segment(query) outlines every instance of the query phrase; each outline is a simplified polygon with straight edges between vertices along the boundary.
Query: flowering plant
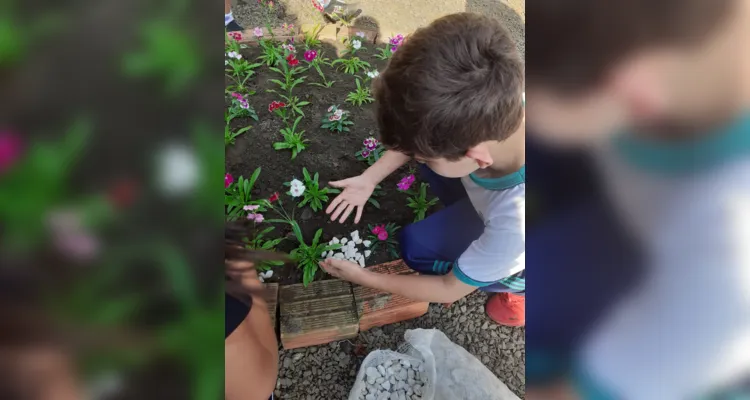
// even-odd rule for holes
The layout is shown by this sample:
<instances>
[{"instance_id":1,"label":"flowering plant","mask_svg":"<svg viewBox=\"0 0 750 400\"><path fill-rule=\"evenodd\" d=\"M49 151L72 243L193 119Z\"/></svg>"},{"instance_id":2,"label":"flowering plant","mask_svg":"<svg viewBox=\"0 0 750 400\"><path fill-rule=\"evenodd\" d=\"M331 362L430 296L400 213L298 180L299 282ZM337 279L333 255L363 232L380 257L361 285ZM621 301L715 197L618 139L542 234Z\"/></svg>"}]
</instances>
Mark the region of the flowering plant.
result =
<instances>
[{"instance_id":1,"label":"flowering plant","mask_svg":"<svg viewBox=\"0 0 750 400\"><path fill-rule=\"evenodd\" d=\"M339 193L340 191L336 189L325 187L321 189L319 186L319 173L316 172L312 177L307 169L303 167L303 178L304 182L294 179L290 182L283 184L286 186L290 186L290 192L288 193L294 197L298 197L302 196L303 200L297 206L301 208L308 204L315 213L323 208L323 203L328 201L328 195L332 193Z\"/></svg>"},{"instance_id":2,"label":"flowering plant","mask_svg":"<svg viewBox=\"0 0 750 400\"><path fill-rule=\"evenodd\" d=\"M370 71L366 71L366 76L371 80L376 78L379 76L379 72L376 70L372 70Z\"/></svg>"},{"instance_id":3,"label":"flowering plant","mask_svg":"<svg viewBox=\"0 0 750 400\"><path fill-rule=\"evenodd\" d=\"M340 65L344 72L353 75L357 74L361 69L367 68L371 68L371 64L359 58L360 57L353 56L348 58L341 58L333 61L330 65L333 66Z\"/></svg>"},{"instance_id":4,"label":"flowering plant","mask_svg":"<svg viewBox=\"0 0 750 400\"><path fill-rule=\"evenodd\" d=\"M356 84L357 88L355 92L350 92L347 96L346 101L354 105L359 106L363 104L370 103L374 101L370 88L361 86L360 78L356 78Z\"/></svg>"},{"instance_id":5,"label":"flowering plant","mask_svg":"<svg viewBox=\"0 0 750 400\"><path fill-rule=\"evenodd\" d=\"M320 243L320 239L323 233L322 228L316 231L312 243L308 246L304 241L301 232L296 236L299 243L298 247L289 253L292 258L303 271L303 285L306 287L309 283L313 281L315 274L320 266L318 264L322 259L321 255L329 251L340 249L342 244L329 244L325 242Z\"/></svg>"},{"instance_id":6,"label":"flowering plant","mask_svg":"<svg viewBox=\"0 0 750 400\"><path fill-rule=\"evenodd\" d=\"M340 132L344 131L349 132L350 130L347 126L355 124L348 119L349 112L339 108L337 106L333 105L328 108L327 112L321 121L322 123L321 128L326 129L332 132Z\"/></svg>"},{"instance_id":7,"label":"flowering plant","mask_svg":"<svg viewBox=\"0 0 750 400\"><path fill-rule=\"evenodd\" d=\"M368 165L372 165L378 160L379 160L385 150L385 149L379 141L373 137L369 137L363 141L363 148L355 154L356 158L361 161L366 161Z\"/></svg>"},{"instance_id":8,"label":"flowering plant","mask_svg":"<svg viewBox=\"0 0 750 400\"><path fill-rule=\"evenodd\" d=\"M276 228L272 226L266 228L260 232L258 232L252 240L245 238L244 239L246 249L255 250L259 250L267 252L275 252L276 246L282 242L284 238L279 238L266 240L264 237ZM255 269L259 271L266 271L274 267L282 266L285 262L277 260L264 260L259 262L255 265Z\"/></svg>"},{"instance_id":9,"label":"flowering plant","mask_svg":"<svg viewBox=\"0 0 750 400\"><path fill-rule=\"evenodd\" d=\"M252 191L255 183L262 170L259 166L253 173L249 179L240 176L236 182L229 173L225 174L225 208L227 219L231 221L239 219L241 217L246 217L250 214L258 214L265 211L264 204L265 200L254 200L252 197ZM256 216L252 219L257 222Z\"/></svg>"},{"instance_id":10,"label":"flowering plant","mask_svg":"<svg viewBox=\"0 0 750 400\"><path fill-rule=\"evenodd\" d=\"M289 63L281 64L281 68L272 67L269 69L283 76L283 82L278 79L271 79L270 82L276 83L284 93L280 93L275 90L269 90L272 92L277 93L286 100L286 107L294 113L304 117L301 107L311 104L306 101L300 101L298 97L292 95L294 87L304 82L306 76L300 77L295 76L305 70L304 67L299 66L299 61L291 55L287 58Z\"/></svg>"},{"instance_id":11,"label":"flowering plant","mask_svg":"<svg viewBox=\"0 0 750 400\"><path fill-rule=\"evenodd\" d=\"M384 47L378 49L379 53L374 56L380 59L383 60L390 58L404 42L404 36L400 34L390 38L388 44Z\"/></svg>"},{"instance_id":12,"label":"flowering plant","mask_svg":"<svg viewBox=\"0 0 750 400\"><path fill-rule=\"evenodd\" d=\"M249 104L246 98L242 94L235 92L231 92L231 103L228 109L226 117L226 122L228 123L235 118L240 117L248 117L258 121L258 117L255 111Z\"/></svg>"},{"instance_id":13,"label":"flowering plant","mask_svg":"<svg viewBox=\"0 0 750 400\"><path fill-rule=\"evenodd\" d=\"M343 39L343 43L347 46L343 53L348 54L354 55L357 51L362 50L366 50L366 48L362 46L362 42L363 38L359 36L352 37Z\"/></svg>"},{"instance_id":14,"label":"flowering plant","mask_svg":"<svg viewBox=\"0 0 750 400\"><path fill-rule=\"evenodd\" d=\"M368 239L371 243L370 250L374 252L381 246L384 246L391 255L395 258L399 258L399 253L398 242L396 238L396 232L401 228L393 223L386 223L388 224L374 225L376 226L370 225L368 227L371 233L368 237Z\"/></svg>"},{"instance_id":15,"label":"flowering plant","mask_svg":"<svg viewBox=\"0 0 750 400\"><path fill-rule=\"evenodd\" d=\"M330 65L329 60L321 55L315 50L311 49L312 50L308 50L304 53L304 57L308 64L308 71L310 68L314 68L323 81L323 83L316 82L308 83L311 85L329 88L332 86L335 81L327 81L325 76L321 68L321 64Z\"/></svg>"},{"instance_id":16,"label":"flowering plant","mask_svg":"<svg viewBox=\"0 0 750 400\"><path fill-rule=\"evenodd\" d=\"M414 223L423 220L428 209L438 203L438 198L432 198L431 200L427 200L427 193L426 191L429 184L422 182L418 190L409 189L407 191L410 195L407 201L407 207L411 208L415 216Z\"/></svg>"},{"instance_id":17,"label":"flowering plant","mask_svg":"<svg viewBox=\"0 0 750 400\"><path fill-rule=\"evenodd\" d=\"M236 92L248 92L246 84L247 80L255 74L255 70L263 64L259 63L252 63L252 64L241 55L240 50L246 48L246 45L242 45L231 39L229 39L226 46L225 71L234 82L233 88L232 90Z\"/></svg>"},{"instance_id":18,"label":"flowering plant","mask_svg":"<svg viewBox=\"0 0 750 400\"><path fill-rule=\"evenodd\" d=\"M323 26L318 22L312 29L304 32L304 38L305 48L309 50L315 48L319 47L321 45L321 41L319 39L319 35L323 28ZM313 0L313 3L318 3L314 0Z\"/></svg>"},{"instance_id":19,"label":"flowering plant","mask_svg":"<svg viewBox=\"0 0 750 400\"><path fill-rule=\"evenodd\" d=\"M287 118L287 112L286 103L278 101L274 101L269 104L268 109L269 112L274 113L283 119L283 120L286 124Z\"/></svg>"},{"instance_id":20,"label":"flowering plant","mask_svg":"<svg viewBox=\"0 0 750 400\"><path fill-rule=\"evenodd\" d=\"M276 43L270 39L260 39L260 37L258 42L262 50L259 59L263 63L270 67L280 65L284 60L284 56L283 49Z\"/></svg>"},{"instance_id":21,"label":"flowering plant","mask_svg":"<svg viewBox=\"0 0 750 400\"><path fill-rule=\"evenodd\" d=\"M234 145L236 141L236 137L240 136L253 127L251 126L246 126L234 132L232 130L229 124L225 124L225 146Z\"/></svg>"},{"instance_id":22,"label":"flowering plant","mask_svg":"<svg viewBox=\"0 0 750 400\"><path fill-rule=\"evenodd\" d=\"M303 138L304 130L299 132L296 131L298 124L303 116L299 116L291 127L282 128L280 132L284 138L284 142L277 142L273 144L274 150L281 150L288 149L292 151L291 159L295 159L298 154L306 148L306 143L310 141Z\"/></svg>"}]
</instances>

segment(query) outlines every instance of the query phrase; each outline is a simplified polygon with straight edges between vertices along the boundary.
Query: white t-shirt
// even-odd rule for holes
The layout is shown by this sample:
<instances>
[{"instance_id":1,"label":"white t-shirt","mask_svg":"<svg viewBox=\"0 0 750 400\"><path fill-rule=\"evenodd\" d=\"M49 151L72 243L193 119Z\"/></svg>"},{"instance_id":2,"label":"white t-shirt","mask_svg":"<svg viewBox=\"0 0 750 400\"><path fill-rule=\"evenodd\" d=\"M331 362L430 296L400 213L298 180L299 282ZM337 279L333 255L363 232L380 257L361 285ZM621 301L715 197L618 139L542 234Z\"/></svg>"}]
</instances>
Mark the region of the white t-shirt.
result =
<instances>
[{"instance_id":1,"label":"white t-shirt","mask_svg":"<svg viewBox=\"0 0 750 400\"><path fill-rule=\"evenodd\" d=\"M750 142L738 133L750 136L750 123L733 134L738 142L733 146L729 137L726 146L707 145L682 152L683 165L698 168L686 173L658 171L656 166L679 161L668 151L656 150L640 154L651 157L652 165L635 163L623 154L622 147L607 147L599 153L602 171L611 198L626 225L643 242L647 255L647 272L640 285L609 313L585 342L581 357L583 368L595 382L618 398L679 400L697 397L729 384L750 372ZM719 162L722 152L735 153L723 161L704 168L699 165L713 157L705 152L714 151ZM747 155L737 155L737 146L747 146Z\"/></svg>"},{"instance_id":2,"label":"white t-shirt","mask_svg":"<svg viewBox=\"0 0 750 400\"><path fill-rule=\"evenodd\" d=\"M473 206L484 223L485 228L481 236L471 244L454 265L454 273L462 282L479 287L492 285L509 276L525 270L525 166L519 171L501 178L479 178L473 175L461 179Z\"/></svg>"}]
</instances>

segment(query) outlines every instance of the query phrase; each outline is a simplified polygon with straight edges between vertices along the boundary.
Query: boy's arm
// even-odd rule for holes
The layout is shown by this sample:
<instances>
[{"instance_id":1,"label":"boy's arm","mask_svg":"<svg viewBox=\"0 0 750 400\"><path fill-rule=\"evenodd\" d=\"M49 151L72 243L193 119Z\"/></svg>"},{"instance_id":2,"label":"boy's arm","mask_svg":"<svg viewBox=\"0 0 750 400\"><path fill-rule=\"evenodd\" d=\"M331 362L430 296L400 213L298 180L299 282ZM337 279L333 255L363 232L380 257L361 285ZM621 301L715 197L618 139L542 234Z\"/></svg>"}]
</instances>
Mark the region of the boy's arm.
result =
<instances>
[{"instance_id":1,"label":"boy's arm","mask_svg":"<svg viewBox=\"0 0 750 400\"><path fill-rule=\"evenodd\" d=\"M418 301L423 301L437 303L450 303L458 300L475 291L477 287L462 283L453 273L440 276L418 275L396 275L376 273L362 268L357 264L344 260L328 259L320 263L323 269L330 274L341 279L349 281L356 284L399 295Z\"/></svg>"},{"instance_id":2,"label":"boy's arm","mask_svg":"<svg viewBox=\"0 0 750 400\"><path fill-rule=\"evenodd\" d=\"M389 175L408 162L412 158L404 154L396 151L389 150L384 153L382 157L366 170L362 175L376 185L386 178Z\"/></svg>"}]
</instances>

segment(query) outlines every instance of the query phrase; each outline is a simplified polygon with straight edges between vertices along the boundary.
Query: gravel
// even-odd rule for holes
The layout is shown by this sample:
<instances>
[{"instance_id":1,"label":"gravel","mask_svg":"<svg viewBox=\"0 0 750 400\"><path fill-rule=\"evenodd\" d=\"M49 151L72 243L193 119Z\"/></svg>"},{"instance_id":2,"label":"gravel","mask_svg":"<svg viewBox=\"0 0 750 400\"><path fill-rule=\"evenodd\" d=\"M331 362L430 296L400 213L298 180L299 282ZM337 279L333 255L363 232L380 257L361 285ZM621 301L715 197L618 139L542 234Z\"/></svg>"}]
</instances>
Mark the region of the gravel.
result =
<instances>
[{"instance_id":1,"label":"gravel","mask_svg":"<svg viewBox=\"0 0 750 400\"><path fill-rule=\"evenodd\" d=\"M497 325L486 316L483 307L489 295L481 292L477 292L455 303L449 309L439 304L431 304L427 314L419 318L369 330L361 333L355 339L301 349L280 350L280 371L275 394L281 400L345 400L354 384L361 362L369 352L379 349L389 349L396 350L403 341L404 332L408 329L423 328L441 330L455 343L463 347L476 357L515 393L522 398L525 390L524 372L525 368L524 328L513 328ZM389 393L393 393L393 385L389 375L387 381L391 386ZM410 376L407 368L405 381L409 383ZM464 322L459 321L464 317Z\"/></svg>"}]
</instances>

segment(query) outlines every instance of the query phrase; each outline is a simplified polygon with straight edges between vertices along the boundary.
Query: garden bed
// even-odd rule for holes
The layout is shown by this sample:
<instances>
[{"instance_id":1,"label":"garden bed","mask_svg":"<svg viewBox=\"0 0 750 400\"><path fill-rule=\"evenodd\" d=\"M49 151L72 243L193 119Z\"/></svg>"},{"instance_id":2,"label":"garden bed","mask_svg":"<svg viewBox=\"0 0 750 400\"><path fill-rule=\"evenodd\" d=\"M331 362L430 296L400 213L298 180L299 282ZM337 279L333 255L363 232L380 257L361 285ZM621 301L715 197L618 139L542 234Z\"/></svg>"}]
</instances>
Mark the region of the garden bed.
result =
<instances>
[{"instance_id":1,"label":"garden bed","mask_svg":"<svg viewBox=\"0 0 750 400\"><path fill-rule=\"evenodd\" d=\"M273 144L282 141L281 129L293 125L295 117L290 117L286 123L277 113L269 112L269 105L275 101L284 101L279 94L267 91L281 89L270 79L285 79L264 64L254 69L254 75L247 80L245 98L257 114L257 121L250 117L236 117L229 122L230 131L235 132L248 126L252 127L226 147L226 170L236 182L240 176L249 178L258 167L262 168L252 191L252 200L267 199L275 192L279 192L285 209L289 211L293 209L305 240L309 244L318 229L323 230L321 243L326 243L334 237L348 236L353 231L358 229L363 239L370 234L368 226L390 223L403 226L414 221L414 213L407 205L408 195L397 188L397 182L415 166L406 166L381 183L382 194L374 198L380 203L380 209L367 203L361 222L353 224L353 213L344 224L331 221L324 211L327 203L323 204L323 210L313 211L310 207L296 208L300 198L292 198L283 184L295 178L303 181L303 167L312 175L319 172L321 189L327 182L355 176L363 172L368 166L367 162L358 160L355 154L362 149L364 139L378 136L377 124L373 114L373 104L353 105L345 101L349 93L355 91L357 77L365 87L371 85L365 70L383 70L388 61L375 58L376 47L384 48L384 44L373 45L370 41L354 54L372 66L353 75L346 73L328 65L320 65L327 81L335 81L330 89L309 84L324 82L314 68L298 73L294 77L306 77L304 82L296 86L292 91L300 100L311 104L301 107L304 115L297 126L296 132L304 131L304 138L308 140L307 147L293 159L291 150L275 150ZM259 231L276 226L265 238L286 238L275 247L280 252L289 253L299 245L289 224L261 222L255 225ZM348 118L353 124L348 132L337 133L321 128L322 121L333 104L348 111ZM302 282L302 271L293 264L274 268L274 275L268 281L290 284ZM366 261L367 266L396 259L381 245ZM255 64L264 50L261 46L248 46L239 51L243 59ZM316 49L319 57L326 57L332 61L338 58L336 47L324 42ZM307 65L304 57L305 43L298 40L294 52L302 67ZM271 210L264 213L265 219L278 218ZM320 270L315 273L315 280L324 279L324 273ZM233 98L227 93L226 107L231 107ZM226 81L228 86L235 82L228 74ZM337 194L328 194L330 202Z\"/></svg>"}]
</instances>

